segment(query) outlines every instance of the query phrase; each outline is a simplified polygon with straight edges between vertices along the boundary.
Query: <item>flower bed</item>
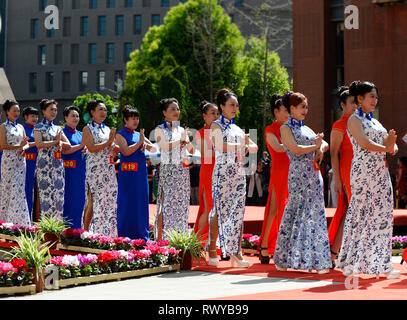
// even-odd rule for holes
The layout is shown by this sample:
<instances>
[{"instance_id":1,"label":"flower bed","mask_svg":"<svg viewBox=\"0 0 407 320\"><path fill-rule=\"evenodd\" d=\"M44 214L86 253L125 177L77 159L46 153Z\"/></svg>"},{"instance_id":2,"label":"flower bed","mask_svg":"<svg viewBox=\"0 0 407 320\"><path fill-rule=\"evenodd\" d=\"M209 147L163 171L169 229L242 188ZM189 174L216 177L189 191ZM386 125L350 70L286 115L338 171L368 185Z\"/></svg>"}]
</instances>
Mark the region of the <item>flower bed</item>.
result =
<instances>
[{"instance_id":1,"label":"flower bed","mask_svg":"<svg viewBox=\"0 0 407 320\"><path fill-rule=\"evenodd\" d=\"M257 253L257 250L259 242L259 237L258 235L248 234L243 234L242 239L242 245L241 243L242 251L245 253Z\"/></svg>"},{"instance_id":2,"label":"flower bed","mask_svg":"<svg viewBox=\"0 0 407 320\"><path fill-rule=\"evenodd\" d=\"M36 227L26 227L0 220L0 238L2 238L8 240L15 240L15 238L20 236L21 234L25 234L29 235L34 233L38 231Z\"/></svg>"},{"instance_id":3,"label":"flower bed","mask_svg":"<svg viewBox=\"0 0 407 320\"><path fill-rule=\"evenodd\" d=\"M82 229L74 229L68 228L62 232L61 239L61 246L58 248L65 249L69 249L69 247L76 247L76 249L85 248L96 249L94 250L89 250L93 253L100 253L107 250L108 251L117 250L115 251L124 250L126 251L143 249L146 245L151 244L149 245L155 244L162 248L169 245L168 241L164 240L156 242L152 241L147 242L143 239L139 239L133 240L127 237L121 237L113 238L108 236L104 236L86 231Z\"/></svg>"},{"instance_id":4,"label":"flower bed","mask_svg":"<svg viewBox=\"0 0 407 320\"><path fill-rule=\"evenodd\" d=\"M30 293L31 294L35 293L35 285L32 284L33 277L33 273L27 269L26 261L21 259L14 259L9 262L0 262L0 294Z\"/></svg>"},{"instance_id":5,"label":"flower bed","mask_svg":"<svg viewBox=\"0 0 407 320\"><path fill-rule=\"evenodd\" d=\"M144 249L140 250L133 249L129 251L119 250L121 251L106 251L98 255L92 254L83 255L79 254L75 256L69 255L52 257L48 264L58 267L58 287L62 287L74 284L87 283L132 277L169 271L179 270L179 251L173 248L161 247L153 243L149 243Z\"/></svg>"}]
</instances>

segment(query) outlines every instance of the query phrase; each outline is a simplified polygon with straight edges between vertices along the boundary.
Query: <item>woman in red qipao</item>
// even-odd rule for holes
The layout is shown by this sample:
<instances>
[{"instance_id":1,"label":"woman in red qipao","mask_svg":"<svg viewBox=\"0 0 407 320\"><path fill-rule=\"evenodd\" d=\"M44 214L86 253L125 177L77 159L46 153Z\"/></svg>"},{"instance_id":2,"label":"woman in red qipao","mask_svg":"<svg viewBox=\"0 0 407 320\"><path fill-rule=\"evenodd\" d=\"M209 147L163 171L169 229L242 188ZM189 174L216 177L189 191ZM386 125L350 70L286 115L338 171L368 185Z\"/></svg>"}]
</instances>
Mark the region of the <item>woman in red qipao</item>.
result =
<instances>
[{"instance_id":1,"label":"woman in red qipao","mask_svg":"<svg viewBox=\"0 0 407 320\"><path fill-rule=\"evenodd\" d=\"M210 134L210 126L212 122L218 119L219 113L217 105L206 101L202 101L200 107L205 124L206 125L196 133L195 140L197 146L201 153L200 181L199 186L199 208L194 230L196 234L202 241L206 241L209 229L209 213L211 210L213 205L212 194L212 177L215 161L215 152L214 152Z\"/></svg>"},{"instance_id":2,"label":"woman in red qipao","mask_svg":"<svg viewBox=\"0 0 407 320\"><path fill-rule=\"evenodd\" d=\"M283 146L280 135L280 128L289 118L289 114L286 108L282 103L282 96L276 94L272 96L270 104L275 120L272 124L266 127L265 132L265 138L269 152L271 156L271 167L269 188L267 204L265 210L262 231L259 241L260 251L259 258L262 264L268 264L270 260L269 254L274 254L275 246L279 230L280 223L288 200L288 183L289 159Z\"/></svg>"},{"instance_id":3,"label":"woman in red qipao","mask_svg":"<svg viewBox=\"0 0 407 320\"><path fill-rule=\"evenodd\" d=\"M343 111L342 117L333 124L330 141L331 148L330 151L334 182L334 192L338 192L338 198L337 209L331 223L328 231L331 250L332 262L335 260L341 247L343 228L347 209L351 196L350 176L353 154L352 145L347 133L347 121L357 108L354 99L349 92L349 88L344 86L338 89L337 96L340 106ZM333 268L336 264L333 262Z\"/></svg>"}]
</instances>

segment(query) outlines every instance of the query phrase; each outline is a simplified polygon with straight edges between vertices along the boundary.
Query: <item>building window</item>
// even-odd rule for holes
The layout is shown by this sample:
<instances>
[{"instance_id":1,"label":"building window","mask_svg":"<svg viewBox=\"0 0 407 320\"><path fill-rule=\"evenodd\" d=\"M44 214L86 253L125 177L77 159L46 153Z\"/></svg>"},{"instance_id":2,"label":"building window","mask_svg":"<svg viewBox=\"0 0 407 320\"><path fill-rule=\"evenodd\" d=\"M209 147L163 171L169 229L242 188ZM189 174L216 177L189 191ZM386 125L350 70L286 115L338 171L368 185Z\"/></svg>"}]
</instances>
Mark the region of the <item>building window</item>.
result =
<instances>
[{"instance_id":1,"label":"building window","mask_svg":"<svg viewBox=\"0 0 407 320\"><path fill-rule=\"evenodd\" d=\"M38 37L38 19L31 19L31 26L30 35L31 39L37 39Z\"/></svg>"},{"instance_id":2,"label":"building window","mask_svg":"<svg viewBox=\"0 0 407 320\"><path fill-rule=\"evenodd\" d=\"M123 35L124 29L124 19L123 15L119 15L117 16L116 17L116 35Z\"/></svg>"},{"instance_id":3,"label":"building window","mask_svg":"<svg viewBox=\"0 0 407 320\"><path fill-rule=\"evenodd\" d=\"M109 8L115 8L115 0L106 0L106 7Z\"/></svg>"},{"instance_id":4,"label":"building window","mask_svg":"<svg viewBox=\"0 0 407 320\"><path fill-rule=\"evenodd\" d=\"M29 76L29 93L33 94L37 93L37 73L30 73Z\"/></svg>"},{"instance_id":5,"label":"building window","mask_svg":"<svg viewBox=\"0 0 407 320\"><path fill-rule=\"evenodd\" d=\"M153 14L152 17L151 25L154 26L159 26L160 24L160 15L158 14Z\"/></svg>"},{"instance_id":6,"label":"building window","mask_svg":"<svg viewBox=\"0 0 407 320\"><path fill-rule=\"evenodd\" d=\"M54 64L62 64L62 45L60 44L55 44L54 47Z\"/></svg>"},{"instance_id":7,"label":"building window","mask_svg":"<svg viewBox=\"0 0 407 320\"><path fill-rule=\"evenodd\" d=\"M101 36L105 36L106 34L106 16L99 16L98 19L98 35Z\"/></svg>"},{"instance_id":8,"label":"building window","mask_svg":"<svg viewBox=\"0 0 407 320\"><path fill-rule=\"evenodd\" d=\"M79 9L80 7L80 0L72 0L72 9Z\"/></svg>"},{"instance_id":9,"label":"building window","mask_svg":"<svg viewBox=\"0 0 407 320\"><path fill-rule=\"evenodd\" d=\"M134 30L134 34L141 34L142 28L142 16L140 15L134 15L134 24L133 26Z\"/></svg>"},{"instance_id":10,"label":"building window","mask_svg":"<svg viewBox=\"0 0 407 320\"><path fill-rule=\"evenodd\" d=\"M83 37L89 36L88 35L88 17L81 17L80 31L80 35Z\"/></svg>"},{"instance_id":11,"label":"building window","mask_svg":"<svg viewBox=\"0 0 407 320\"><path fill-rule=\"evenodd\" d=\"M106 64L114 64L114 57L115 47L114 43L108 43L106 46Z\"/></svg>"},{"instance_id":12,"label":"building window","mask_svg":"<svg viewBox=\"0 0 407 320\"><path fill-rule=\"evenodd\" d=\"M69 92L70 90L70 83L71 73L68 71L64 71L62 74L62 91L65 92Z\"/></svg>"},{"instance_id":13,"label":"building window","mask_svg":"<svg viewBox=\"0 0 407 320\"><path fill-rule=\"evenodd\" d=\"M78 64L79 62L79 44L72 44L71 47L71 64Z\"/></svg>"},{"instance_id":14,"label":"building window","mask_svg":"<svg viewBox=\"0 0 407 320\"><path fill-rule=\"evenodd\" d=\"M188 0L180 0L181 3L184 3Z\"/></svg>"},{"instance_id":15,"label":"building window","mask_svg":"<svg viewBox=\"0 0 407 320\"><path fill-rule=\"evenodd\" d=\"M93 44L89 44L88 49L89 50L88 55L88 63L91 64L96 64L97 50L96 44L92 43Z\"/></svg>"},{"instance_id":16,"label":"building window","mask_svg":"<svg viewBox=\"0 0 407 320\"><path fill-rule=\"evenodd\" d=\"M46 91L47 92L53 92L54 73L52 72L46 72L45 76L46 85L45 83Z\"/></svg>"},{"instance_id":17,"label":"building window","mask_svg":"<svg viewBox=\"0 0 407 320\"><path fill-rule=\"evenodd\" d=\"M89 8L92 9L97 9L98 5L98 0L89 0Z\"/></svg>"},{"instance_id":18,"label":"building window","mask_svg":"<svg viewBox=\"0 0 407 320\"><path fill-rule=\"evenodd\" d=\"M81 71L79 74L79 90L83 92L83 91L87 90L88 84L88 72L86 71Z\"/></svg>"},{"instance_id":19,"label":"building window","mask_svg":"<svg viewBox=\"0 0 407 320\"><path fill-rule=\"evenodd\" d=\"M63 20L63 36L66 37L70 37L71 35L71 17L64 17Z\"/></svg>"},{"instance_id":20,"label":"building window","mask_svg":"<svg viewBox=\"0 0 407 320\"><path fill-rule=\"evenodd\" d=\"M130 54L132 53L133 49L133 44L131 43L125 43L124 46L124 62L126 62L130 60Z\"/></svg>"},{"instance_id":21,"label":"building window","mask_svg":"<svg viewBox=\"0 0 407 320\"><path fill-rule=\"evenodd\" d=\"M243 0L235 0L234 5L236 7L243 7Z\"/></svg>"},{"instance_id":22,"label":"building window","mask_svg":"<svg viewBox=\"0 0 407 320\"><path fill-rule=\"evenodd\" d=\"M114 91L117 92L117 93L122 91L124 87L123 71L121 70L116 70L114 76Z\"/></svg>"},{"instance_id":23,"label":"building window","mask_svg":"<svg viewBox=\"0 0 407 320\"><path fill-rule=\"evenodd\" d=\"M49 29L47 29L46 32L46 34L48 38L54 38L55 36L55 29L53 28ZM51 23L51 24L54 22L52 22L54 20L51 20L50 24Z\"/></svg>"},{"instance_id":24,"label":"building window","mask_svg":"<svg viewBox=\"0 0 407 320\"><path fill-rule=\"evenodd\" d=\"M38 48L38 65L44 66L45 64L46 66L46 46L44 45L40 45Z\"/></svg>"},{"instance_id":25,"label":"building window","mask_svg":"<svg viewBox=\"0 0 407 320\"><path fill-rule=\"evenodd\" d=\"M161 7L169 7L169 0L161 0Z\"/></svg>"},{"instance_id":26,"label":"building window","mask_svg":"<svg viewBox=\"0 0 407 320\"><path fill-rule=\"evenodd\" d=\"M39 0L39 10L41 11L45 11L45 9L47 6L47 0Z\"/></svg>"},{"instance_id":27,"label":"building window","mask_svg":"<svg viewBox=\"0 0 407 320\"><path fill-rule=\"evenodd\" d=\"M124 0L125 4L124 6L127 8L133 7L133 0Z\"/></svg>"},{"instance_id":28,"label":"building window","mask_svg":"<svg viewBox=\"0 0 407 320\"><path fill-rule=\"evenodd\" d=\"M105 81L106 76L105 71L98 71L98 78L97 76L98 80L97 89L98 91L102 91L105 90Z\"/></svg>"}]
</instances>

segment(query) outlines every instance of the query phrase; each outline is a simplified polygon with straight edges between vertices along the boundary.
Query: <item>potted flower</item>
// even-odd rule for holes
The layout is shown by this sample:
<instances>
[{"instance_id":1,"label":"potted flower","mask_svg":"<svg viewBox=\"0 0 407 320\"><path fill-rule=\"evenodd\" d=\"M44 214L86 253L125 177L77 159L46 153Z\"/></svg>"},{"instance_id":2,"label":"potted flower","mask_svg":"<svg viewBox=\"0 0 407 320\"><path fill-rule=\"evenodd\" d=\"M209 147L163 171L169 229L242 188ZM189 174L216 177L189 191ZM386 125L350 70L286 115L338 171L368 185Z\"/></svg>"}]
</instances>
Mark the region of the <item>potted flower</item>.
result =
<instances>
[{"instance_id":1,"label":"potted flower","mask_svg":"<svg viewBox=\"0 0 407 320\"><path fill-rule=\"evenodd\" d=\"M53 215L44 215L39 222L35 223L35 225L38 229L44 236L44 241L51 244L51 248L55 248L61 237L62 231L66 229L68 224L66 220L60 218Z\"/></svg>"},{"instance_id":2,"label":"potted flower","mask_svg":"<svg viewBox=\"0 0 407 320\"><path fill-rule=\"evenodd\" d=\"M7 254L11 255L12 259L21 259L25 261L27 269L31 270L33 274L34 278L33 282L36 284L36 292L43 292L44 282L44 269L46 265L46 261L51 259L49 251L49 245L42 243L42 238L40 234L36 233L28 237L26 234L22 234L16 241L18 246L12 248L11 252L7 252Z\"/></svg>"},{"instance_id":3,"label":"potted flower","mask_svg":"<svg viewBox=\"0 0 407 320\"><path fill-rule=\"evenodd\" d=\"M204 248L201 239L198 238L192 229L187 231L181 232L182 231L171 230L166 232L166 237L169 242L170 246L180 251L181 264L180 266L181 270L190 270L192 266L192 260L197 258L200 264L201 257L205 262L205 257L203 253Z\"/></svg>"}]
</instances>

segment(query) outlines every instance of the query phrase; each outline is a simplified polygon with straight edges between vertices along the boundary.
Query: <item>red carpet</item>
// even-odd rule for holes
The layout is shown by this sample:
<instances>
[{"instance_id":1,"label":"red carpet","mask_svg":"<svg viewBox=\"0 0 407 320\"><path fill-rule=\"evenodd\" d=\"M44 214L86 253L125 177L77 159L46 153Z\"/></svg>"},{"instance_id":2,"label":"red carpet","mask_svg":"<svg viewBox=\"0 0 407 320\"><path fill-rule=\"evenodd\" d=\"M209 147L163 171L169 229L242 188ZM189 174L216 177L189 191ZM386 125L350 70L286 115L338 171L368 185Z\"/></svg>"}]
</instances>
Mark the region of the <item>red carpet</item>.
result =
<instances>
[{"instance_id":1,"label":"red carpet","mask_svg":"<svg viewBox=\"0 0 407 320\"><path fill-rule=\"evenodd\" d=\"M244 233L261 233L262 224L264 216L265 207L261 206L246 206L245 214L244 219ZM394 209L394 226L407 226L407 209ZM195 224L199 206L190 206L189 214L189 218L188 220L191 227ZM157 206L154 204L150 204L150 224L154 224L155 218L157 211ZM335 213L336 208L326 208L326 214L328 226L329 226L331 220Z\"/></svg>"},{"instance_id":2,"label":"red carpet","mask_svg":"<svg viewBox=\"0 0 407 320\"><path fill-rule=\"evenodd\" d=\"M358 282L354 282L348 283L348 289L345 285L346 278L339 269L332 270L327 274L320 275L315 272L311 273L304 271L297 271L293 270L285 272L276 271L274 264L264 265L260 264L257 257L244 255L245 259L251 263L250 267L246 269L230 267L230 262L225 261L221 261L218 267L207 266L202 260L200 267L196 261L192 270L197 271L216 272L226 274L236 274L248 276L282 278L281 289L280 291L234 296L214 297L213 300L406 300L407 296L405 293L407 289L407 264L401 265L398 263L394 263L395 269L400 270L401 274L399 279L388 280L385 276L381 275L380 279L376 279L376 275L358 275ZM283 279L296 279L335 282L340 284L327 285L323 283L318 287L292 290L284 290L284 283Z\"/></svg>"}]
</instances>

